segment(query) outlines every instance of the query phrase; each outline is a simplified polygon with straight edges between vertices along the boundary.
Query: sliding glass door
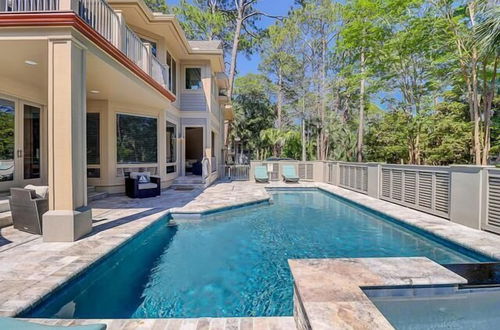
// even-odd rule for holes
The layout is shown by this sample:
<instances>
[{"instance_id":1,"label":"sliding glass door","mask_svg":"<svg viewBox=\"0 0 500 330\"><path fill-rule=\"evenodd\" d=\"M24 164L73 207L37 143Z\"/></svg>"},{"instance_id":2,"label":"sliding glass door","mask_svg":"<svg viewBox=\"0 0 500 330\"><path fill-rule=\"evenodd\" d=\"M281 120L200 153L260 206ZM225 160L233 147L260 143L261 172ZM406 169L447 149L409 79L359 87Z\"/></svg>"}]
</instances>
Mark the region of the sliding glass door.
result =
<instances>
[{"instance_id":1,"label":"sliding glass door","mask_svg":"<svg viewBox=\"0 0 500 330\"><path fill-rule=\"evenodd\" d=\"M27 184L41 184L42 176L42 163L41 159L42 151L41 135L42 121L42 110L40 106L0 95L0 191L7 191L10 187L23 186Z\"/></svg>"}]
</instances>

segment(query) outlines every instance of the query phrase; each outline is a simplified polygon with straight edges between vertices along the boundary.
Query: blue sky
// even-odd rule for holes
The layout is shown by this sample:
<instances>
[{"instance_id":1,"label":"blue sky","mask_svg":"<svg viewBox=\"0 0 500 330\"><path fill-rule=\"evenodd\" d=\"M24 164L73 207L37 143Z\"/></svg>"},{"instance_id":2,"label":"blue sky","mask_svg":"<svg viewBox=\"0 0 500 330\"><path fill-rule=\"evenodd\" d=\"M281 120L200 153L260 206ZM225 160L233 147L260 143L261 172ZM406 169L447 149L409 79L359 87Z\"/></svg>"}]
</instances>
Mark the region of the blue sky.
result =
<instances>
[{"instance_id":1,"label":"blue sky","mask_svg":"<svg viewBox=\"0 0 500 330\"><path fill-rule=\"evenodd\" d=\"M273 15L284 16L288 13L292 6L295 0L262 0L257 2L256 8L260 11ZM244 75L248 73L257 73L260 60L259 54L253 54L250 58L246 58L243 54L238 57L237 68L239 75ZM260 27L264 28L269 25L273 24L275 20L266 17L262 17L259 23ZM178 4L179 0L166 0L168 5L174 5Z\"/></svg>"}]
</instances>

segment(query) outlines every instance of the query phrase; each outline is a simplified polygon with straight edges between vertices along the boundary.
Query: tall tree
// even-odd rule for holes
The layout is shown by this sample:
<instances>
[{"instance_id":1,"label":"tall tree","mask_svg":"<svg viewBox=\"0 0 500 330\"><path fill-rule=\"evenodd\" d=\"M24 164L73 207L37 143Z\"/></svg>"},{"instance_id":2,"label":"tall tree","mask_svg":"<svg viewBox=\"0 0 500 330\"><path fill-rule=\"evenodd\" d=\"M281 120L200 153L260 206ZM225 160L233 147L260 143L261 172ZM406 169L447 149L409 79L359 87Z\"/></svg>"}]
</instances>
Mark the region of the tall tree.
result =
<instances>
[{"instance_id":1,"label":"tall tree","mask_svg":"<svg viewBox=\"0 0 500 330\"><path fill-rule=\"evenodd\" d=\"M359 162L363 161L364 138L365 118L366 105L369 101L366 87L368 76L373 70L368 71L367 67L371 65L375 62L376 56L385 37L385 30L381 23L384 19L386 6L382 1L378 0L373 1L367 0L355 0L347 2L343 8L343 22L339 46L343 49L353 54L356 61L353 69L357 69L355 73L359 80L359 104L356 153L356 158Z\"/></svg>"}]
</instances>

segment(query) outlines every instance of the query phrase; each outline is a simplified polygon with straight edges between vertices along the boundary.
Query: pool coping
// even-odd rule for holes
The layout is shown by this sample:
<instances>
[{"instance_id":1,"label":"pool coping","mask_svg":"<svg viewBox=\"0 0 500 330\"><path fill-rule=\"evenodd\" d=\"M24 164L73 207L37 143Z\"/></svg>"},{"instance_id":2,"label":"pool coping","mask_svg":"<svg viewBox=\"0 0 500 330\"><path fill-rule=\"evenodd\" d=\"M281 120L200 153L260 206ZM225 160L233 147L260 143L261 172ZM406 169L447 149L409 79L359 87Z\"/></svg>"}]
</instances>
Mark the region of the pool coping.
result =
<instances>
[{"instance_id":1,"label":"pool coping","mask_svg":"<svg viewBox=\"0 0 500 330\"><path fill-rule=\"evenodd\" d=\"M311 329L315 330L332 329L394 329L390 323L365 293L363 288L376 287L382 288L387 287L410 286L414 287L443 286L456 287L467 282L465 279L425 257L414 257L410 258L349 258L327 259L293 259L288 261L294 280L294 316L298 329Z\"/></svg>"},{"instance_id":2,"label":"pool coping","mask_svg":"<svg viewBox=\"0 0 500 330\"><path fill-rule=\"evenodd\" d=\"M241 200L226 201L209 206L198 208L199 212L185 211L190 208L170 208L151 215L144 216L133 221L134 225L131 229L111 235L112 242L106 242L107 237L99 237L89 243L99 240L99 251L84 254L77 263L68 262L68 269L53 276L50 274L43 279L29 285L19 295L9 296L7 300L0 298L0 316L15 316L37 304L58 288L70 281L119 248L163 217L180 212L186 214L196 214L203 215L270 201L271 196L267 190L282 189L290 190L311 189L315 188L347 200L364 207L425 231L470 250L500 260L500 243L499 236L452 223L444 219L402 206L370 197L363 194L323 183L313 182L292 185L280 183L262 184L257 185L250 182L242 182L246 189L259 190L260 197L243 196ZM20 246L3 252L11 254ZM75 243L84 245L89 242L83 240ZM202 194L211 194L210 187ZM194 200L189 204L196 206L198 201Z\"/></svg>"}]
</instances>

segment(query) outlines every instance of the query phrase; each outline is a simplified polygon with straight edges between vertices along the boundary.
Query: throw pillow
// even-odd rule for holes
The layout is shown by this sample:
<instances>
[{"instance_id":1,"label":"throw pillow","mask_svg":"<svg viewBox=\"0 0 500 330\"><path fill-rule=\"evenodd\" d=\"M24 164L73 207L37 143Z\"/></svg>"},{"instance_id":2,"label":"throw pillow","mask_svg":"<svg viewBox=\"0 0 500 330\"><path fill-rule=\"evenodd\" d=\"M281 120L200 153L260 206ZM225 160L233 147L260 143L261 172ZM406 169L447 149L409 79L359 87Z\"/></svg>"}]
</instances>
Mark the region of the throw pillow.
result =
<instances>
[{"instance_id":1,"label":"throw pillow","mask_svg":"<svg viewBox=\"0 0 500 330\"><path fill-rule=\"evenodd\" d=\"M145 183L149 183L150 182L148 177L145 175L141 175L139 178L138 182L141 184Z\"/></svg>"}]
</instances>

